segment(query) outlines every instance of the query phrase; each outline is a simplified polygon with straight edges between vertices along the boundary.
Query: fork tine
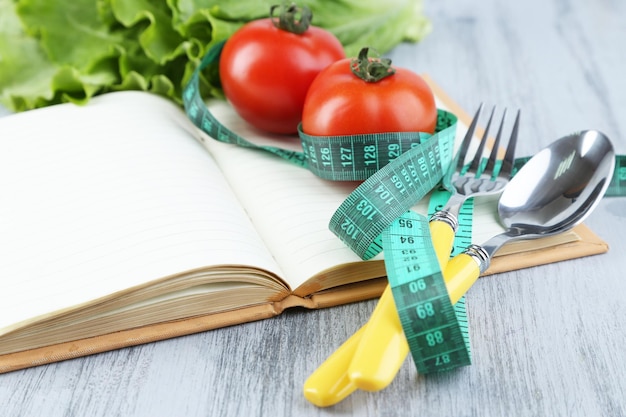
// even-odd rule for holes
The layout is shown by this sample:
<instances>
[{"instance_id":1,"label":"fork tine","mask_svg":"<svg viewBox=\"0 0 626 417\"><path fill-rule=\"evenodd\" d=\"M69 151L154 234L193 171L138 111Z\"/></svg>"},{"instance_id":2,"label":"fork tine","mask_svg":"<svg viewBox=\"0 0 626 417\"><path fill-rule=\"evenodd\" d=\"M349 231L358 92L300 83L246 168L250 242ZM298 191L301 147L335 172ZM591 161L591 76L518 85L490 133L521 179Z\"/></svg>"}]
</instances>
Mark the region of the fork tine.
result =
<instances>
[{"instance_id":1,"label":"fork tine","mask_svg":"<svg viewBox=\"0 0 626 417\"><path fill-rule=\"evenodd\" d=\"M485 144L487 142L488 134L492 120L495 110L495 105L492 109L491 113L484 131L484 133L478 148L475 154L472 162L469 169L472 171L477 173L482 159L482 155L484 150Z\"/></svg>"},{"instance_id":2,"label":"fork tine","mask_svg":"<svg viewBox=\"0 0 626 417\"><path fill-rule=\"evenodd\" d=\"M464 165L464 161L466 157L467 151L474 135L475 129L481 112L483 107L483 103L480 104L473 118L464 138L460 147L456 155L456 170L460 171Z\"/></svg>"},{"instance_id":3,"label":"fork tine","mask_svg":"<svg viewBox=\"0 0 626 417\"><path fill-rule=\"evenodd\" d=\"M482 174L485 175L492 176L495 166L500 145L503 128L507 112L506 107L503 112L502 118L497 133L496 137L492 146L491 152L486 165L484 169Z\"/></svg>"},{"instance_id":4,"label":"fork tine","mask_svg":"<svg viewBox=\"0 0 626 417\"><path fill-rule=\"evenodd\" d=\"M502 177L508 178L511 176L513 168L515 156L515 151L519 128L520 110L518 110L516 116L514 124L509 141L503 162L498 175Z\"/></svg>"}]
</instances>

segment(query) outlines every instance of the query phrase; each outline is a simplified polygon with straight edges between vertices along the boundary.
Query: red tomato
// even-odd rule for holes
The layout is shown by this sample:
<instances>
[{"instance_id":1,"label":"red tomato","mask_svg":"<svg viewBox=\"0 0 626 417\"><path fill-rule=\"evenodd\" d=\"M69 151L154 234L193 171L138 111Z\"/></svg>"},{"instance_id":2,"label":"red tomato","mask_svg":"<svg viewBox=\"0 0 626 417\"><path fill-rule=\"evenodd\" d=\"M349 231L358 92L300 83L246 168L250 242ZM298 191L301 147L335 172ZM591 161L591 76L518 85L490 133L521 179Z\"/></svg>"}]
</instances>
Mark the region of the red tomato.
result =
<instances>
[{"instance_id":1,"label":"red tomato","mask_svg":"<svg viewBox=\"0 0 626 417\"><path fill-rule=\"evenodd\" d=\"M240 116L252 125L264 131L283 134L295 133L301 120L305 96L310 85L319 72L330 64L345 57L342 45L334 35L323 29L311 26L301 34L293 33L276 27L272 18L253 21L243 26L227 41L221 54L219 71L223 89L226 97Z\"/></svg>"},{"instance_id":2,"label":"red tomato","mask_svg":"<svg viewBox=\"0 0 626 417\"><path fill-rule=\"evenodd\" d=\"M366 81L351 71L351 59L343 59L331 65L319 74L310 87L305 102L302 120L302 129L306 134L324 136L361 134L391 132L424 132L433 133L436 125L437 111L433 93L424 80L418 75L409 70L391 67L395 72L377 81Z\"/></svg>"}]
</instances>

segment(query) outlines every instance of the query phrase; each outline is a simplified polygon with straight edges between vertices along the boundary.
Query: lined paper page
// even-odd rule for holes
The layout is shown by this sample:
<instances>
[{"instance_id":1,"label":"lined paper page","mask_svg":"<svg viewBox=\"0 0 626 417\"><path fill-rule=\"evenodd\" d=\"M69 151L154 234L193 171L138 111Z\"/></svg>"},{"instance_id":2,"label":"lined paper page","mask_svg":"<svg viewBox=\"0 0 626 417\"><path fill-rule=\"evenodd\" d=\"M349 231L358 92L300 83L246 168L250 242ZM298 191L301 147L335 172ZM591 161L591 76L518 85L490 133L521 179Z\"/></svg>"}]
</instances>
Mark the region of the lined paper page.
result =
<instances>
[{"instance_id":1,"label":"lined paper page","mask_svg":"<svg viewBox=\"0 0 626 417\"><path fill-rule=\"evenodd\" d=\"M210 155L193 137L197 132L180 109L164 99L144 93L124 92L97 97L86 107L63 105L0 118L0 302L0 334L15 323L71 306L78 305L179 272L214 264L249 264L280 272Z\"/></svg>"},{"instance_id":2,"label":"lined paper page","mask_svg":"<svg viewBox=\"0 0 626 417\"><path fill-rule=\"evenodd\" d=\"M253 150L219 142L209 138L206 144L230 182L257 229L284 272L286 280L294 289L316 273L342 263L360 261L359 257L328 229L328 224L334 212L358 183L354 182L333 182L320 179L306 169L292 164L266 152ZM218 120L240 135L258 144L267 144L293 150L302 150L298 137L265 135L255 130L237 116L230 106L221 101L211 101L210 110Z\"/></svg>"}]
</instances>

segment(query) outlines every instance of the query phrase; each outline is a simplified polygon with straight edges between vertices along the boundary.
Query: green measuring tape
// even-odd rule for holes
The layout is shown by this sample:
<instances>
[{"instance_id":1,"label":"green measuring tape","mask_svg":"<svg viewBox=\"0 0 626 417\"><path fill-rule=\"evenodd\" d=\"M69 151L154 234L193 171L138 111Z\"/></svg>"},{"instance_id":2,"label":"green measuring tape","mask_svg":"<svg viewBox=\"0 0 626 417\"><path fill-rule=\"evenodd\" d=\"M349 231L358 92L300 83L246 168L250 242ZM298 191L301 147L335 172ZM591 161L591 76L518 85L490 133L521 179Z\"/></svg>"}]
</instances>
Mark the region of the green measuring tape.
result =
<instances>
[{"instance_id":1,"label":"green measuring tape","mask_svg":"<svg viewBox=\"0 0 626 417\"><path fill-rule=\"evenodd\" d=\"M225 41L214 45L204 57L182 93L186 113L194 124L214 139L244 147L268 152L307 169L323 179L344 181L365 180L348 197L332 216L329 227L344 242L363 259L370 259L386 248L385 261L396 304L417 369L422 373L446 370L469 364L471 360L466 308L464 297L452 307L432 246L427 219L408 210L438 185L452 158L457 117L448 112L439 109L436 133L432 135L417 132L323 137L307 135L300 130L299 134L302 144L302 153L271 146L258 146L226 128L208 111L200 93L200 78L202 70L218 62ZM453 254L459 252L471 243L472 202L464 205L459 216L459 228L456 233ZM607 195L625 195L626 157L619 156L615 174ZM432 193L429 208L431 213L444 205L448 197L445 191L437 190ZM516 160L516 168L521 167L529 158Z\"/></svg>"},{"instance_id":2,"label":"green measuring tape","mask_svg":"<svg viewBox=\"0 0 626 417\"><path fill-rule=\"evenodd\" d=\"M355 189L334 213L330 223L331 230L364 259L368 259L385 249L385 266L399 316L418 372L423 373L447 370L471 364L471 359L467 315L464 297L452 306L432 244L428 223L425 217L407 210L438 185L447 167L444 161L452 160L452 147L448 147L448 141L432 141L417 152L407 152L374 174ZM459 228L455 236L455 250L462 250L471 243L472 201L462 206L459 216ZM449 196L448 192L437 189L431 196L430 207L433 211L442 208Z\"/></svg>"},{"instance_id":3,"label":"green measuring tape","mask_svg":"<svg viewBox=\"0 0 626 417\"><path fill-rule=\"evenodd\" d=\"M428 222L425 217L410 211L401 216L388 228L383 232L382 241L386 256L385 265L397 310L418 372L425 373L447 370L470 364L471 359L467 319L464 300L452 306L443 278L436 255L432 246Z\"/></svg>"},{"instance_id":4,"label":"green measuring tape","mask_svg":"<svg viewBox=\"0 0 626 417\"><path fill-rule=\"evenodd\" d=\"M425 142L405 153L373 174L353 191L332 216L329 227L347 245L363 259L369 259L377 255L382 249L380 236L387 227L429 193L440 181L452 158L455 129L447 128Z\"/></svg>"}]
</instances>

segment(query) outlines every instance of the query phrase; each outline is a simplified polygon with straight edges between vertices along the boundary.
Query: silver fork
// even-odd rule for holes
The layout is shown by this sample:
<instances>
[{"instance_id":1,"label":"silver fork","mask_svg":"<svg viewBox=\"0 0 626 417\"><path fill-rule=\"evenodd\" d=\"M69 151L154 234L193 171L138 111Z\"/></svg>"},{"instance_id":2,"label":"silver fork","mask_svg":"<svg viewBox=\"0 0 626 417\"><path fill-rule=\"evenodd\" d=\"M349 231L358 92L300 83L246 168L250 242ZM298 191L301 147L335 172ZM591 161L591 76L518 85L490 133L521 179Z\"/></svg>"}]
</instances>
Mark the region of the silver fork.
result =
<instances>
[{"instance_id":1,"label":"silver fork","mask_svg":"<svg viewBox=\"0 0 626 417\"><path fill-rule=\"evenodd\" d=\"M468 167L465 163L469 149L483 105L481 103L470 125L461 145L450 167L444 176L442 185L452 194L443 209L433 214L430 219L433 236L433 240L439 239L439 244L451 249L454 235L458 227L458 217L461 207L466 200L472 197L494 194L502 191L511 178L514 164L515 150L519 127L520 112L518 109L503 160L498 160L498 155L506 114L505 108L487 163L483 164L483 155L495 110L495 105L492 110L479 145ZM450 252L446 253L444 247L435 245L440 262L445 261ZM435 222L442 222L450 227L452 233L442 233L441 228L437 229ZM447 235L435 238L435 235Z\"/></svg>"}]
</instances>

